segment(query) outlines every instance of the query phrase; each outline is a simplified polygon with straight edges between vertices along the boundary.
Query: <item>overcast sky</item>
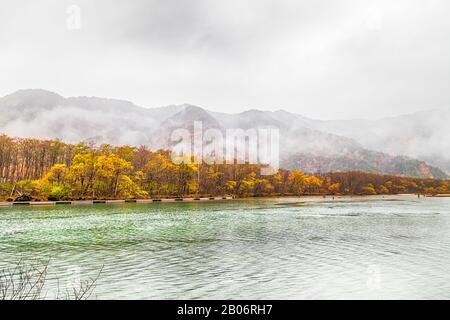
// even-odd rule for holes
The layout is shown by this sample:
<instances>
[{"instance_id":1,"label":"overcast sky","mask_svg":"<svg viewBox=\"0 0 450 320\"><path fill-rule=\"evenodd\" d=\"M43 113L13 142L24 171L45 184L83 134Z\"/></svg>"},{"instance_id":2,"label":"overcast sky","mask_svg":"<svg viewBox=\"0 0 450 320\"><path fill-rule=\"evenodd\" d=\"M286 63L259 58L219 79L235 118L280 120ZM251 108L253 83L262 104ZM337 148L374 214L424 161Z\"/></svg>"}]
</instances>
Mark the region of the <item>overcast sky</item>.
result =
<instances>
[{"instance_id":1,"label":"overcast sky","mask_svg":"<svg viewBox=\"0 0 450 320\"><path fill-rule=\"evenodd\" d=\"M2 0L0 6L0 96L25 88L42 88L68 96L97 96L125 99L147 107L186 103L195 104L215 111L238 112L251 108L267 110L282 109L320 119L374 118L436 108L449 108L450 101L450 2L446 0L345 1L295 0L136 0L132 1L92 0L81 1L43 0ZM76 5L82 10L79 30L73 10L66 11L70 5Z\"/></svg>"}]
</instances>

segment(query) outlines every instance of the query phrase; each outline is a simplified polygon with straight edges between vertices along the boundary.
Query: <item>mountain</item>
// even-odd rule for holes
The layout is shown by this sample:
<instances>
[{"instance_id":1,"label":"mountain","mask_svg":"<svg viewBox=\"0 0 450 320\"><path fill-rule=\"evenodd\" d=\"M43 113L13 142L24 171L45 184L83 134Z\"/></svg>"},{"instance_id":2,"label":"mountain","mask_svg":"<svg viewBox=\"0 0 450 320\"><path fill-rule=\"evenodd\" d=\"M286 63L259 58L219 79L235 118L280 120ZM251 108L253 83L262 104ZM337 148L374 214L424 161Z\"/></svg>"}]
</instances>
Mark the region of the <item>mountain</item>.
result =
<instances>
[{"instance_id":1,"label":"mountain","mask_svg":"<svg viewBox=\"0 0 450 320\"><path fill-rule=\"evenodd\" d=\"M78 142L84 140L92 140L98 143L108 143L116 145L146 145L154 149L169 148L172 131L183 128L193 132L194 121L202 121L203 130L213 128L225 133L227 129L276 128L280 129L280 156L281 166L290 169L299 169L308 172L317 172L359 170L380 173L420 177L446 178L447 174L438 168L428 165L426 161L416 160L405 146L405 139L426 140L430 128L424 126L415 136L412 132L417 118L412 119L413 124L398 128L398 121L386 119L386 124L379 122L349 121L318 121L281 110L272 112L252 109L238 114L231 114L208 111L200 107L186 104L154 108L144 108L127 101L93 97L79 97L65 98L57 94L43 90L21 90L0 99L0 132L12 136L47 139L58 138L68 142ZM436 154L427 149L423 149L423 160L427 152L430 157L435 159ZM396 130L408 131L408 136L401 136ZM395 144L402 152L398 153ZM367 137L369 131L373 136ZM409 121L406 117L403 122Z\"/></svg>"},{"instance_id":2,"label":"mountain","mask_svg":"<svg viewBox=\"0 0 450 320\"><path fill-rule=\"evenodd\" d=\"M441 168L450 174L450 109L438 109L434 110L424 111L411 114L373 120L351 120L329 121L310 121L310 126L318 130L349 137L354 139L366 148L391 154L404 155L419 159Z\"/></svg>"},{"instance_id":3,"label":"mountain","mask_svg":"<svg viewBox=\"0 0 450 320\"><path fill-rule=\"evenodd\" d=\"M447 174L437 167L429 166L425 161L421 161L395 153L393 148L389 153L373 151L357 141L358 134L348 139L345 134L338 135L328 132L328 127L318 125L322 122L280 110L275 112L254 110L250 110L241 113L232 115L228 114L212 113L218 120L223 127L237 127L245 129L271 127L280 128L281 143L280 148L281 157L280 162L281 166L288 169L300 169L307 172L322 172L358 170L377 173L391 173L408 176L446 178ZM347 126L348 130L352 132L351 127Z\"/></svg>"},{"instance_id":4,"label":"mountain","mask_svg":"<svg viewBox=\"0 0 450 320\"><path fill-rule=\"evenodd\" d=\"M1 132L12 136L25 137L32 137L44 139L59 138L68 142L78 142L82 140L94 140L100 143L129 144L144 144L148 142L149 136L149 128L155 127L156 123L148 109L139 107L127 101L90 97L65 98L50 92L42 90L22 90L0 99L0 126Z\"/></svg>"},{"instance_id":5,"label":"mountain","mask_svg":"<svg viewBox=\"0 0 450 320\"><path fill-rule=\"evenodd\" d=\"M225 128L221 126L217 120L206 111L198 106L186 105L181 105L179 111L173 114L171 113L165 113L164 120L160 121L159 125L153 129L149 144L154 149L168 149L171 145L171 134L177 129L187 129L190 133L194 133L194 122L199 121L202 123L203 131L207 129L218 129L223 132Z\"/></svg>"}]
</instances>

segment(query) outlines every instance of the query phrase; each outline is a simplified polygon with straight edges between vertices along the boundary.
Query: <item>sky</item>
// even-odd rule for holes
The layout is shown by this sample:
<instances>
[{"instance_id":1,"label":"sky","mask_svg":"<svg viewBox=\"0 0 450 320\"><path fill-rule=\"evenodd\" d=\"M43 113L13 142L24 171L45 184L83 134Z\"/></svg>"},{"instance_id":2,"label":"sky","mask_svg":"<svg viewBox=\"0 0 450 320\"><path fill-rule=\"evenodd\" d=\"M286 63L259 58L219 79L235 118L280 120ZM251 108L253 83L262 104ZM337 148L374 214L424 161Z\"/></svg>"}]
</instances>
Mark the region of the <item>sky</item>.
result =
<instances>
[{"instance_id":1,"label":"sky","mask_svg":"<svg viewBox=\"0 0 450 320\"><path fill-rule=\"evenodd\" d=\"M446 0L398 0L394 1L342 0L136 0L132 1L114 0L2 0L0 7L0 97L20 89L40 88L56 92L64 96L93 96L126 99L146 108L187 103L222 112L239 112L250 109L273 110L283 109L318 119L378 118L450 106L450 2Z\"/></svg>"}]
</instances>

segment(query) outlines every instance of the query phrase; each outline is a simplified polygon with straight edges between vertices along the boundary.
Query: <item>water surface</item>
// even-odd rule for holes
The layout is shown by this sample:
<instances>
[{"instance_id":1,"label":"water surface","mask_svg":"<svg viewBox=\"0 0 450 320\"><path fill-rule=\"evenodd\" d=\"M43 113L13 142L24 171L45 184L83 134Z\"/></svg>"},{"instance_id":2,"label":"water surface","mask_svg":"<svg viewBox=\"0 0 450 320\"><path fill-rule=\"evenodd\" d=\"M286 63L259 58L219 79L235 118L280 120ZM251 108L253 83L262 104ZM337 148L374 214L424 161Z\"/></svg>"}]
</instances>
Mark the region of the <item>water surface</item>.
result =
<instances>
[{"instance_id":1,"label":"water surface","mask_svg":"<svg viewBox=\"0 0 450 320\"><path fill-rule=\"evenodd\" d=\"M409 195L393 198L368 198L320 199L310 202L300 198L280 198L180 203L160 203L113 205L26 207L0 208L0 267L11 267L20 259L33 261L50 259L48 293L51 298L56 277L59 284L72 283L74 275L79 273L81 278L94 275L104 266L92 298L109 299L289 299L396 298L404 299L425 298L450 298L450 198L416 198Z\"/></svg>"}]
</instances>

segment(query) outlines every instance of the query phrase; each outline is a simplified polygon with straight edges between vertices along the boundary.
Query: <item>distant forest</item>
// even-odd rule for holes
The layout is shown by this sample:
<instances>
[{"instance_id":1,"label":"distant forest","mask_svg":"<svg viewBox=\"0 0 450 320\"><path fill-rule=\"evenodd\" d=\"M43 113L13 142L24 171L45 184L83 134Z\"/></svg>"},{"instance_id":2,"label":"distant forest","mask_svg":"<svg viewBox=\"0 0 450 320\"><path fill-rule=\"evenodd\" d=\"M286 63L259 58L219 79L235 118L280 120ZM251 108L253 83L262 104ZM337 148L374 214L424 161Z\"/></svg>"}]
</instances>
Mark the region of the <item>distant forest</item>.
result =
<instances>
[{"instance_id":1,"label":"distant forest","mask_svg":"<svg viewBox=\"0 0 450 320\"><path fill-rule=\"evenodd\" d=\"M340 194L359 195L414 193L433 195L450 193L450 180L421 179L360 172L338 172L315 174L308 174L298 171L279 170L277 174L270 176L260 176L261 165L247 164L219 164L215 165L199 164L173 164L168 150L151 151L144 147L116 146L106 145L96 146L87 143L69 144L56 140L21 139L0 135L0 201L24 201L102 199L156 198L161 197L232 195L239 197L251 196Z\"/></svg>"}]
</instances>

